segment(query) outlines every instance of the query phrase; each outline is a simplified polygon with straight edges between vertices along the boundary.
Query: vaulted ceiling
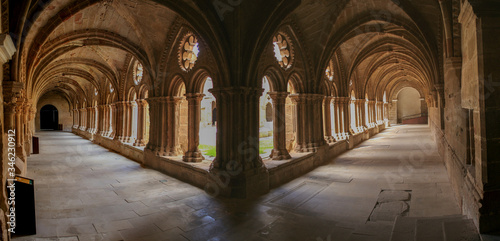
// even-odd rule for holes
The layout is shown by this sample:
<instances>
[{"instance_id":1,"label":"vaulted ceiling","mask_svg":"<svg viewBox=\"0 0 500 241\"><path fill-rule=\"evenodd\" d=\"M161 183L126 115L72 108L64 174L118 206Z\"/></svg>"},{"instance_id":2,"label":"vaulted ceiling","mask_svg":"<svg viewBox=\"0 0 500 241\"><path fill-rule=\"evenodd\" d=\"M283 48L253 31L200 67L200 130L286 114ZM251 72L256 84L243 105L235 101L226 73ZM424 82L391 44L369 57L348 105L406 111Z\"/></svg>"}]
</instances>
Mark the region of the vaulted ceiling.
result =
<instances>
[{"instance_id":1,"label":"vaulted ceiling","mask_svg":"<svg viewBox=\"0 0 500 241\"><path fill-rule=\"evenodd\" d=\"M437 0L410 1L406 0L313 0L249 1L141 0L55 0L33 1L10 1L12 12L19 15L19 22L11 18L11 32L18 32L22 38L15 39L18 48L13 65L12 78L25 83L27 97L35 102L44 94L51 91L62 92L71 103L92 98L95 89L100 93L108 93L110 85L124 96L125 83L132 62L139 61L146 67L146 73L153 82L160 74L160 65L165 62L165 48L176 37L173 31L176 22L180 19L192 27L210 50L221 79L226 79L225 86L242 85L257 68L257 62L269 44L278 27L289 22L296 33L299 49L303 54L305 66L310 69L303 79L314 87L308 91L320 91L322 84L333 84L337 93L325 93L346 96L354 89L358 99L368 95L370 99L380 99L385 92L389 95L401 85L413 86L428 95L442 74L439 69L442 53L442 25L441 10ZM324 78L325 69L332 61L336 70L334 80L330 83Z\"/></svg>"}]
</instances>

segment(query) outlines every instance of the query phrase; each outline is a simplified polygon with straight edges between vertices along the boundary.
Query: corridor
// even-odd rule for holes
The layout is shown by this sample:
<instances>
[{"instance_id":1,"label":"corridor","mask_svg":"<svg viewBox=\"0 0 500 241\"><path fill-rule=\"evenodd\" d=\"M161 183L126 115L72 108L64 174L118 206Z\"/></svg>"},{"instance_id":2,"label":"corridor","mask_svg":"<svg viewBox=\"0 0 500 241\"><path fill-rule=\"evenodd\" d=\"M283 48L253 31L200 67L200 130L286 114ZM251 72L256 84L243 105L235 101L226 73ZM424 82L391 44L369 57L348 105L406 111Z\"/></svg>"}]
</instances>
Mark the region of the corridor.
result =
<instances>
[{"instance_id":1,"label":"corridor","mask_svg":"<svg viewBox=\"0 0 500 241\"><path fill-rule=\"evenodd\" d=\"M336 240L390 240L395 216L416 217L428 217L457 215L461 214L449 183L445 168L437 152L428 127L423 125L394 126L331 161L332 162L286 184L255 200L244 200L213 198L205 194L202 190L153 170L142 167L137 163L70 133L62 132L39 132L41 154L31 156L28 161L28 177L35 179L37 228L37 236L19 237L13 240L62 240L66 241L107 240L192 240L287 240Z\"/></svg>"}]
</instances>

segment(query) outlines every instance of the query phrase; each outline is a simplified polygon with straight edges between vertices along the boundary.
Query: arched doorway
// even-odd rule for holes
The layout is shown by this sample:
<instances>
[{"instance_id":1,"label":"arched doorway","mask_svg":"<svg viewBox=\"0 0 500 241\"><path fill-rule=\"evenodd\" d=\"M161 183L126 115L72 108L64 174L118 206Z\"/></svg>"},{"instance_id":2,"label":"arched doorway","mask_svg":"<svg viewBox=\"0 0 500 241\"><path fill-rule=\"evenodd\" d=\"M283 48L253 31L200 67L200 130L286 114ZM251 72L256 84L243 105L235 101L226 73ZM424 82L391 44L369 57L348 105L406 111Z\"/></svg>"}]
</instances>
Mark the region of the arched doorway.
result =
<instances>
[{"instance_id":1,"label":"arched doorway","mask_svg":"<svg viewBox=\"0 0 500 241\"><path fill-rule=\"evenodd\" d=\"M46 105L41 108L40 113L40 129L45 130L58 130L59 119L58 116L58 111L56 107L52 105Z\"/></svg>"},{"instance_id":2,"label":"arched doorway","mask_svg":"<svg viewBox=\"0 0 500 241\"><path fill-rule=\"evenodd\" d=\"M406 87L399 92L397 96L397 123L408 124L427 124L427 119L425 113L422 109L427 107L422 105L422 100L419 92L414 88L410 87Z\"/></svg>"}]
</instances>

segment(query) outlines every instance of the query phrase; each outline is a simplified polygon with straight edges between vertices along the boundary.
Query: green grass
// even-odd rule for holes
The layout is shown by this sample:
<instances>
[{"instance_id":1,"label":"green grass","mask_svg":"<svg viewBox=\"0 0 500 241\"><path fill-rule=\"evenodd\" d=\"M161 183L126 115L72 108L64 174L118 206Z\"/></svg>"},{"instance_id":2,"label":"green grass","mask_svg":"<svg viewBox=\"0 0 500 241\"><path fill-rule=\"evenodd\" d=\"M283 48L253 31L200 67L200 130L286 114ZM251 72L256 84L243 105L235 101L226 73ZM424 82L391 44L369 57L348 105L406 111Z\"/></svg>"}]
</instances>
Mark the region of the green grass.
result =
<instances>
[{"instance_id":1,"label":"green grass","mask_svg":"<svg viewBox=\"0 0 500 241\"><path fill-rule=\"evenodd\" d=\"M261 141L259 143L259 154L262 154L266 153L266 149L267 150L275 148L273 146L273 140L271 139L267 140Z\"/></svg>"},{"instance_id":2,"label":"green grass","mask_svg":"<svg viewBox=\"0 0 500 241\"><path fill-rule=\"evenodd\" d=\"M203 154L207 156L214 157L216 156L216 146L206 145L199 145L199 148ZM270 140L260 141L259 144L259 154L263 154L266 153L266 150L273 149L273 141L271 138Z\"/></svg>"},{"instance_id":3,"label":"green grass","mask_svg":"<svg viewBox=\"0 0 500 241\"><path fill-rule=\"evenodd\" d=\"M216 146L206 145L199 145L199 149L201 150L203 154L207 156L214 157L216 156Z\"/></svg>"}]
</instances>

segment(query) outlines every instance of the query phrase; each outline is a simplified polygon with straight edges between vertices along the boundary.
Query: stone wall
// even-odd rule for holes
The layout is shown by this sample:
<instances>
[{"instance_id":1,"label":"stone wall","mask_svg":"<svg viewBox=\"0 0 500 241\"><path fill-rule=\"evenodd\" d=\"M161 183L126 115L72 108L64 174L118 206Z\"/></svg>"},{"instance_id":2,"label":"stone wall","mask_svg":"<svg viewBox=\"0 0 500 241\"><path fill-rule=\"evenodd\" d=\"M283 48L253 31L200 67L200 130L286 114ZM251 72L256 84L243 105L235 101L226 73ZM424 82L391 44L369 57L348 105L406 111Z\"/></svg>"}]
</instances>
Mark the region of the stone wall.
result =
<instances>
[{"instance_id":1,"label":"stone wall","mask_svg":"<svg viewBox=\"0 0 500 241\"><path fill-rule=\"evenodd\" d=\"M59 124L63 124L63 131L71 131L72 126L73 124L72 113L70 110L70 106L67 100L57 93L49 92L40 98L37 104L37 111L35 119L35 130L38 131L40 130L40 112L41 108L48 104L52 105L58 109Z\"/></svg>"}]
</instances>

